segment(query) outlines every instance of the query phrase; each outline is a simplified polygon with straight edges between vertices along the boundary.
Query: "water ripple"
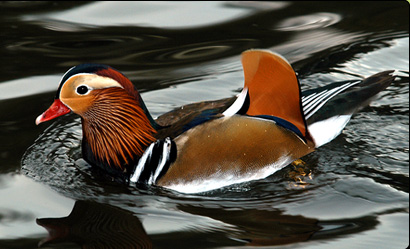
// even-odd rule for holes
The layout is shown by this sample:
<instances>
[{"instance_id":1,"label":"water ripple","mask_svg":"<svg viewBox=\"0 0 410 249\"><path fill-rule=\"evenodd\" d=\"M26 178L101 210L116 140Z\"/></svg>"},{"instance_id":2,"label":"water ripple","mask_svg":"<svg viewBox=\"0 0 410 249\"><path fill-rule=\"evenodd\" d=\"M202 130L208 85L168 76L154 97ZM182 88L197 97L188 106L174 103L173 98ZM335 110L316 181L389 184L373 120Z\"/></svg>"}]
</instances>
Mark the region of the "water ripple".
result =
<instances>
[{"instance_id":1,"label":"water ripple","mask_svg":"<svg viewBox=\"0 0 410 249\"><path fill-rule=\"evenodd\" d=\"M112 36L109 38L103 35L95 35L85 38L81 35L66 35L58 39L46 37L42 39L27 40L16 42L7 46L6 49L14 51L31 51L47 53L62 57L77 57L81 54L84 54L85 50L87 55L99 54L102 56L102 51L111 52L115 48L122 48L125 46L134 46L137 44L144 42L149 42L148 39L142 37Z\"/></svg>"},{"instance_id":2,"label":"water ripple","mask_svg":"<svg viewBox=\"0 0 410 249\"><path fill-rule=\"evenodd\" d=\"M327 27L339 22L342 18L341 16L335 13L320 12L315 14L292 17L285 19L278 24L275 28L276 30L285 31L301 31L306 30L317 29Z\"/></svg>"},{"instance_id":3,"label":"water ripple","mask_svg":"<svg viewBox=\"0 0 410 249\"><path fill-rule=\"evenodd\" d=\"M153 50L151 50L141 53L135 54L144 59L144 64L147 65L157 64L164 65L177 65L182 63L185 64L196 62L207 61L218 58L224 57L225 55L238 53L258 43L258 41L254 39L231 39L229 40L218 40L206 42L189 44L176 47ZM130 54L127 59L133 56Z\"/></svg>"}]
</instances>

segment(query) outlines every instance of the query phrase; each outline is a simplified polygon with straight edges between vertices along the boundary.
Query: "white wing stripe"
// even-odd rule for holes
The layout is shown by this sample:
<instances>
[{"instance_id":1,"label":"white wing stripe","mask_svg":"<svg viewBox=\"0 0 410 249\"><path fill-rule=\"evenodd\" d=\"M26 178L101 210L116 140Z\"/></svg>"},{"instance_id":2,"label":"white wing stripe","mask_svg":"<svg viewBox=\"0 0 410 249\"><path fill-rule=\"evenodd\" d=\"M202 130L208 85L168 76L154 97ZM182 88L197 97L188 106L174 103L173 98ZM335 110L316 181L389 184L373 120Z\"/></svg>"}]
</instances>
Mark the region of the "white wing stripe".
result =
<instances>
[{"instance_id":1,"label":"white wing stripe","mask_svg":"<svg viewBox=\"0 0 410 249\"><path fill-rule=\"evenodd\" d=\"M332 90L325 92L326 93L321 95L320 98L315 99L315 101L311 103L307 106L304 109L305 114L310 115L311 115L310 111L315 108L322 103L324 104L325 103L331 98L337 94L337 89L332 89Z\"/></svg>"},{"instance_id":2,"label":"white wing stripe","mask_svg":"<svg viewBox=\"0 0 410 249\"><path fill-rule=\"evenodd\" d=\"M307 96L302 96L302 104L303 106L310 102L310 99L314 98L314 96L318 93L312 93L311 95Z\"/></svg>"},{"instance_id":3,"label":"white wing stripe","mask_svg":"<svg viewBox=\"0 0 410 249\"><path fill-rule=\"evenodd\" d=\"M302 104L304 111L306 110L317 103L319 101L324 98L322 97L327 95L328 90L325 90L321 92L314 97L316 98L311 99L309 102L304 105L302 101Z\"/></svg>"},{"instance_id":4,"label":"white wing stripe","mask_svg":"<svg viewBox=\"0 0 410 249\"><path fill-rule=\"evenodd\" d=\"M348 83L330 90L331 91L325 90L318 94L314 93L306 97L306 99L308 99L307 103L302 97L302 103L303 109L305 116L306 119L310 118L310 117L326 103L335 96L346 89L361 82L362 81L356 81L354 82ZM311 98L314 94L315 96Z\"/></svg>"},{"instance_id":5,"label":"white wing stripe","mask_svg":"<svg viewBox=\"0 0 410 249\"><path fill-rule=\"evenodd\" d=\"M245 102L246 98L248 92L246 87L244 87L240 94L237 97L236 101L226 110L222 113L225 116L232 116L238 112L243 106L244 102Z\"/></svg>"}]
</instances>

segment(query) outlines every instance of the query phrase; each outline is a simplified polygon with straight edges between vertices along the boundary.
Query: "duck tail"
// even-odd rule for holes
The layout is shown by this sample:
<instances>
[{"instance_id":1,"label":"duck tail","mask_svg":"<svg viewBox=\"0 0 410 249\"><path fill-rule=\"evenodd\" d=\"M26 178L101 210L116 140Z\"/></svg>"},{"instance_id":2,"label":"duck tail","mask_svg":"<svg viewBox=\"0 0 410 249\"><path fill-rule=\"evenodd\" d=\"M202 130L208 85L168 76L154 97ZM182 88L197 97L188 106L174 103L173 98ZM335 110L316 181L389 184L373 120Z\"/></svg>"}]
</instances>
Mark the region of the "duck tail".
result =
<instances>
[{"instance_id":1,"label":"duck tail","mask_svg":"<svg viewBox=\"0 0 410 249\"><path fill-rule=\"evenodd\" d=\"M393 82L396 77L393 70L378 73L362 80L352 80L333 83L329 85L315 89L306 91L302 93L302 106L308 127L308 130L315 143L316 147L322 146L332 140L341 133L343 129L349 121L351 117L361 109L369 104L375 98L377 94L385 89Z\"/></svg>"}]
</instances>

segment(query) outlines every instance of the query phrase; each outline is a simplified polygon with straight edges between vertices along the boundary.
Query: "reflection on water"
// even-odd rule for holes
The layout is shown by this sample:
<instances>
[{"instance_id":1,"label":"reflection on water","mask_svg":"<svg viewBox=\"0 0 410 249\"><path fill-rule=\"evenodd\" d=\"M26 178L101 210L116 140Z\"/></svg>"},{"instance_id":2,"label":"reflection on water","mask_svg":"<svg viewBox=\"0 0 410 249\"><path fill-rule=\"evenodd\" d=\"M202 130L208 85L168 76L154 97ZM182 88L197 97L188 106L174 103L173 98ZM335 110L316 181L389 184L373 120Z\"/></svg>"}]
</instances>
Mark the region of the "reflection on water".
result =
<instances>
[{"instance_id":1,"label":"reflection on water","mask_svg":"<svg viewBox=\"0 0 410 249\"><path fill-rule=\"evenodd\" d=\"M295 216L283 214L283 212L274 208L269 210L245 209L224 209L180 204L178 210L192 214L203 216L222 222L227 229L220 227L216 229L211 227L204 226L193 229L176 231L170 234L164 233L147 234L139 218L133 212L106 204L90 201L77 201L69 215L61 218L37 218L37 224L48 230L48 236L40 241L38 245L55 247L68 242L77 244L84 248L145 248L160 247L175 248L183 246L177 235L184 233L193 238L192 242L185 242L183 248L211 247L215 245L224 246L271 246L291 244L308 240L320 240L330 236L339 237L372 229L378 224L377 220L371 216L354 219L332 220L320 222L316 219L303 217L299 215ZM220 241L216 243L205 239L211 235L220 237Z\"/></svg>"},{"instance_id":2,"label":"reflection on water","mask_svg":"<svg viewBox=\"0 0 410 249\"><path fill-rule=\"evenodd\" d=\"M45 218L37 219L37 224L47 229L49 236L40 242L39 246L50 244L66 242L71 242L79 244L83 249L92 248L135 249L152 248L152 244L143 227L138 218L131 213L118 208L93 202L83 201L77 201L74 206L72 211L69 216L62 218Z\"/></svg>"},{"instance_id":3,"label":"reflection on water","mask_svg":"<svg viewBox=\"0 0 410 249\"><path fill-rule=\"evenodd\" d=\"M157 248L185 248L248 247L281 245L286 248L403 248L408 245L408 196L409 190L408 145L409 87L408 83L409 51L407 3L327 2L191 2L0 2L0 25L3 39L0 81L0 160L0 248L33 248L47 233L35 224L35 217L41 217L39 224L51 226L64 242L58 244L57 237L43 245L58 248L73 248L68 242L90 246L99 242L125 244L130 241ZM92 170L81 157L80 141L81 133L80 120L72 114L46 126L34 127L34 120L50 103L61 75L72 66L86 61L108 64L120 70L134 82L152 113L156 117L176 107L196 101L219 99L234 96L242 86L243 78L239 56L242 51L250 48L266 48L280 53L289 60L298 73L303 90L325 85L330 82L360 78L385 70L396 69L402 71L401 79L389 87L368 107L354 117L341 136L315 153L304 158L306 176L291 166L266 179L233 186L202 195L183 195L155 187L144 189L129 188L110 181ZM57 196L78 201L68 218L43 218L67 215L58 204ZM94 233L115 233L120 224L128 229L111 238ZM35 188L30 181L21 181L24 175L34 179L44 188ZM94 223L95 218L107 222Z\"/></svg>"}]
</instances>

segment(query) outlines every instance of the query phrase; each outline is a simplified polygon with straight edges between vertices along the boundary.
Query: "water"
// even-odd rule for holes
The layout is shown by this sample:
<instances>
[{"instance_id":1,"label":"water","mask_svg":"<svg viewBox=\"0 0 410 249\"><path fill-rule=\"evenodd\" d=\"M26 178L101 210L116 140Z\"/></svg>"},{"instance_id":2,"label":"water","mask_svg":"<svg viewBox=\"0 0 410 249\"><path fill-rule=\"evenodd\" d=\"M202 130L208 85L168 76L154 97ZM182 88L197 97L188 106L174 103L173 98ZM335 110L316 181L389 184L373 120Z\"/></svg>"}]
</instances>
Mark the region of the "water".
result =
<instances>
[{"instance_id":1,"label":"water","mask_svg":"<svg viewBox=\"0 0 410 249\"><path fill-rule=\"evenodd\" d=\"M409 216L409 86L408 82L409 60L409 11L407 2L330 2L82 2L1 2L0 7L1 43L0 110L0 248L36 248L38 243L47 237L47 231L36 223L36 218L65 217L75 208L69 219L40 220L41 225L52 223L60 227L70 224L73 232L67 240L57 244L44 246L48 248L80 248L73 242L81 238L81 244L98 246L98 240L117 248L138 244L151 245L155 248L236 248L271 247L286 248L404 248L408 246ZM217 99L235 95L242 86L243 78L239 54L249 48L265 48L278 52L288 59L298 73L303 89L318 87L333 81L359 78L390 69L401 70L401 79L379 95L377 99L355 116L340 136L314 153L303 158L305 166L289 167L263 180L233 186L205 194L185 195L155 187L139 189L117 185L90 171L81 157L79 139L82 135L77 116L70 115L48 124L35 126L34 119L50 105L61 76L71 66L85 62L95 62L109 64L126 74L137 86L154 118L181 105L198 101Z\"/></svg>"}]
</instances>

